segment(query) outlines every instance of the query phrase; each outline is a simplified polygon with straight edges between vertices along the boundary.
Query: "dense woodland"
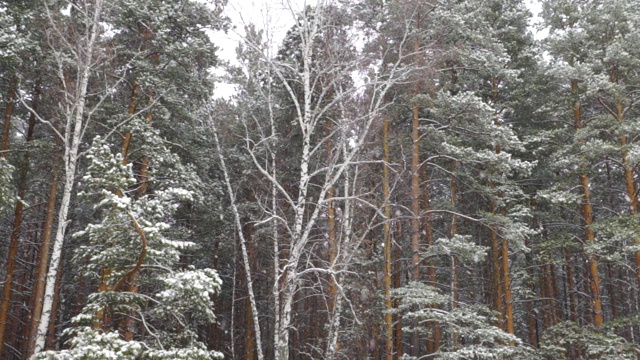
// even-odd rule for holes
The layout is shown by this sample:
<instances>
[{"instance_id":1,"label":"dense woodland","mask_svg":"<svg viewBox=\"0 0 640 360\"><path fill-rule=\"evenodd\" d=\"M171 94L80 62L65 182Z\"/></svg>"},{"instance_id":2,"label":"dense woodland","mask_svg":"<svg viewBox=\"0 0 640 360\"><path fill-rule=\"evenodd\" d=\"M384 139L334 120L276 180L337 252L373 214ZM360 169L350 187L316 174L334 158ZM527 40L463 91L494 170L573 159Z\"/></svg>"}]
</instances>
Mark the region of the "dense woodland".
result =
<instances>
[{"instance_id":1,"label":"dense woodland","mask_svg":"<svg viewBox=\"0 0 640 360\"><path fill-rule=\"evenodd\" d=\"M549 36L534 41L530 13L522 0L320 0L303 8L285 10L291 25L283 40L274 37L274 30L233 22L225 14L226 0L0 0L0 100L3 116L0 161L0 358L5 359L374 359L640 359L640 339L640 0L543 0L542 24ZM233 63L221 62L213 35L230 31L245 34ZM221 94L216 83L234 84L235 94Z\"/></svg>"}]
</instances>

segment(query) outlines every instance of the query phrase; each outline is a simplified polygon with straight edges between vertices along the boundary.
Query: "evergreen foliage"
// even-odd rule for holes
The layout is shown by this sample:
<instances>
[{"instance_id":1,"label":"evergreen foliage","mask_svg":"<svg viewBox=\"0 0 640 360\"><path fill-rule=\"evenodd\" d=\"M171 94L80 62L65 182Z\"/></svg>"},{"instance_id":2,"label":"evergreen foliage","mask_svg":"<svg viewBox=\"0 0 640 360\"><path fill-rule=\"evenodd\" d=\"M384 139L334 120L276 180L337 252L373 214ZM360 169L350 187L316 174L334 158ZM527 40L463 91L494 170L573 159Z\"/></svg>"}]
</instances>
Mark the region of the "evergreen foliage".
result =
<instances>
[{"instance_id":1,"label":"evergreen foliage","mask_svg":"<svg viewBox=\"0 0 640 360\"><path fill-rule=\"evenodd\" d=\"M290 1L271 9L264 24L239 23L232 11L259 11L238 0L0 0L0 107L2 115L0 169L0 359L295 359L638 359L640 331L640 127L639 123L640 0L542 0L541 24L549 35L534 41L531 9L524 0L320 0L296 9ZM242 34L233 62L221 61L218 40L227 30ZM219 80L234 85L234 92L220 97Z\"/></svg>"}]
</instances>

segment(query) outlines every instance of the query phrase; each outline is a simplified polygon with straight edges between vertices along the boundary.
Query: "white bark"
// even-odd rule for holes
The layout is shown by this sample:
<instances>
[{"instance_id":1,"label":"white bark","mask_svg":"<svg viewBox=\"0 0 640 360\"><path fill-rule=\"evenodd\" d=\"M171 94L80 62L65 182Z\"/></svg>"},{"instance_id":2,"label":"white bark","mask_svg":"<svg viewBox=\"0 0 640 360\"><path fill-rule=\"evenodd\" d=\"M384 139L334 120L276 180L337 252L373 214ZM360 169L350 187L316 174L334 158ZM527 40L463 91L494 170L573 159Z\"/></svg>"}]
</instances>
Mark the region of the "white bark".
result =
<instances>
[{"instance_id":1,"label":"white bark","mask_svg":"<svg viewBox=\"0 0 640 360\"><path fill-rule=\"evenodd\" d=\"M256 348L258 360L264 360L261 339L261 333L260 329L258 311L252 284L253 278L251 274L250 262L246 245L246 240L242 231L242 224L231 182L222 151L215 122L210 111L208 111L211 127L212 125L214 139L227 190L229 197L236 226L237 234L240 240L241 249L246 279L248 293L253 318L256 343Z\"/></svg>"},{"instance_id":2,"label":"white bark","mask_svg":"<svg viewBox=\"0 0 640 360\"><path fill-rule=\"evenodd\" d=\"M314 54L317 38L325 31L330 32L327 19L330 15L325 13L327 1L319 0L312 9L313 14L296 23L299 40L299 48L289 50L300 54L302 61L299 65L286 63L273 58L262 44L252 43L248 38L245 45L262 55L261 61L269 67L270 79L276 79L285 90L295 111L295 122L299 127L301 136L299 172L297 180L297 194L290 193L276 175L275 153L271 148L269 137L277 138L274 126L272 109L270 108L271 133L255 141L256 132L250 133L249 129L262 129L264 125L249 126L246 122L251 116L241 116L246 132L246 151L259 173L271 186L272 206L269 221L281 221L290 245L284 268L280 269L277 230L273 230L274 280L273 290L275 322L273 339L276 359L285 360L289 358L289 339L293 314L293 304L302 278L312 269L300 269L301 264L308 249L310 238L320 219L327 192L342 178L353 164L355 157L363 147L371 126L385 106L383 99L392 86L405 78L409 71L403 64L407 55L404 50L406 37L399 43L400 55L395 63L387 64L384 72L370 72L362 85L343 89L339 82L362 69L363 59L357 55L352 59L345 59L344 49L326 49L330 54L326 63L316 62L316 58L322 58L324 54ZM357 249L355 244L365 237L361 236L349 243L352 232L348 214L351 210L348 203L359 199L353 188L346 187L344 199L333 198L329 201L344 201L343 241L345 246L340 249L340 259L329 265L329 273L346 270L348 261L352 260ZM339 294L335 312L330 317L330 331L325 356L334 357L339 334L340 310L348 300ZM324 166L316 166L316 160L329 139L341 135L341 126L353 129L347 134L345 130L340 141L334 142L342 144ZM343 114L344 119L327 120L327 113L338 106L346 108L358 105L364 108L356 115ZM317 130L322 121L336 121L339 125L334 132L324 137L318 137ZM256 148L267 146L267 154L272 157L272 162L267 161ZM317 190L317 200L308 200L308 194L312 187ZM287 204L277 210L276 198L282 199ZM368 103L362 105L363 93L367 94ZM296 93L292 83L298 84L301 93ZM292 9L294 17L300 16ZM318 267L317 271L327 271Z\"/></svg>"},{"instance_id":3,"label":"white bark","mask_svg":"<svg viewBox=\"0 0 640 360\"><path fill-rule=\"evenodd\" d=\"M274 221L272 225L273 227L273 250L274 272L274 282L272 291L273 295L274 321L274 344L277 344L280 338L281 320L280 286L280 278L281 274L280 267L280 257L278 228L279 224ZM276 137L275 119L274 116L271 89L270 85L267 99L271 131L271 136ZM274 181L271 188L272 196L271 209L273 217L277 215L277 198L278 194L277 181ZM276 154L274 149L270 148L271 163L272 169L272 179L277 180L277 169Z\"/></svg>"},{"instance_id":4,"label":"white bark","mask_svg":"<svg viewBox=\"0 0 640 360\"><path fill-rule=\"evenodd\" d=\"M328 314L330 315L329 320L330 321L327 348L325 352L325 360L331 360L335 359L335 358L339 336L340 322L341 318L340 315L342 308L343 299L340 293L336 298L333 314Z\"/></svg>"},{"instance_id":5,"label":"white bark","mask_svg":"<svg viewBox=\"0 0 640 360\"><path fill-rule=\"evenodd\" d=\"M65 169L63 195L58 215L58 224L47 275L42 314L39 323L34 354L41 352L44 348L47 329L52 315L51 312L56 284L56 279L63 246L65 233L68 223L68 212L73 189L79 155L79 147L82 140L85 106L91 68L93 63L94 49L100 29L99 23L103 7L103 0L95 0L91 17L87 17L85 21L88 26L89 30L84 39L86 42L83 48L76 48L78 77L73 96L73 103L71 107L67 106L65 115L66 119L66 128L64 136L64 163ZM59 62L60 78L67 92L69 88L62 70L63 64ZM52 14L48 14L51 20L53 25Z\"/></svg>"}]
</instances>

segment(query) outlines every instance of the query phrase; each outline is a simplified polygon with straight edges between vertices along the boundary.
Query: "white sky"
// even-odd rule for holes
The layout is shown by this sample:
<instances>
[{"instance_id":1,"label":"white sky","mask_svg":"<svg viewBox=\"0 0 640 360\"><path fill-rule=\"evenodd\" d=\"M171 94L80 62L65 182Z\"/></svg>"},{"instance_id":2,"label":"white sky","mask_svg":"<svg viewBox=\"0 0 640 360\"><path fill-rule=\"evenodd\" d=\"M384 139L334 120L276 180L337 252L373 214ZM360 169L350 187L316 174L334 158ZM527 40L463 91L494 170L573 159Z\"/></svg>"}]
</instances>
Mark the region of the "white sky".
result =
<instances>
[{"instance_id":1,"label":"white sky","mask_svg":"<svg viewBox=\"0 0 640 360\"><path fill-rule=\"evenodd\" d=\"M299 12L308 4L315 4L316 0L230 0L224 11L225 15L229 17L234 28L227 33L219 32L210 35L215 44L220 48L218 55L222 60L236 63L236 55L235 50L242 39L244 34L244 26L253 23L259 29L267 31L266 35L271 41L275 51L284 37L287 31L293 24L295 18L293 14ZM546 31L536 31L534 25L540 21L539 15L541 8L540 0L525 0L525 3L533 15L530 25L536 39L540 39L546 37ZM227 98L235 93L234 86L220 82L216 87L214 97L220 97ZM217 74L222 75L222 71Z\"/></svg>"},{"instance_id":2,"label":"white sky","mask_svg":"<svg viewBox=\"0 0 640 360\"><path fill-rule=\"evenodd\" d=\"M259 29L263 29L270 32L273 39L274 43L278 44L283 39L286 32L293 24L294 17L293 13L300 11L305 7L305 4L316 1L310 0L230 0L224 10L224 14L229 17L234 28L230 30L227 34L220 32L213 35L213 39L221 49L219 55L223 60L235 61L235 49L242 38L244 34L244 26L253 23Z\"/></svg>"},{"instance_id":3,"label":"white sky","mask_svg":"<svg viewBox=\"0 0 640 360\"><path fill-rule=\"evenodd\" d=\"M223 60L233 64L237 63L236 58L236 49L244 35L244 27L249 24L254 24L259 29L265 29L266 37L270 38L275 50L285 36L287 31L294 23L293 13L300 12L308 3L316 3L313 0L230 0L223 13L231 19L232 29L228 33L218 32L210 35L215 45L219 47L218 56ZM219 81L214 92L214 98L227 98L235 93L234 86ZM217 74L221 75L225 72L219 69Z\"/></svg>"}]
</instances>

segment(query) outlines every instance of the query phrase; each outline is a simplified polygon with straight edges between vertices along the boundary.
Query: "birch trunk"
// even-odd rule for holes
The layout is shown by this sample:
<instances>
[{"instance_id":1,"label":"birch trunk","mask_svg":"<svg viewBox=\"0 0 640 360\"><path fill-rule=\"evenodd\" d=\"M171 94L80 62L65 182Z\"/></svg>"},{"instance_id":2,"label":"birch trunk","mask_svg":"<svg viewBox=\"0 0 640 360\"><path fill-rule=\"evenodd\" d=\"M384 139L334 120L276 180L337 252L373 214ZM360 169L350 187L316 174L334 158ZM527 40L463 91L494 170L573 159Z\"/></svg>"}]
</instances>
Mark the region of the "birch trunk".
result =
<instances>
[{"instance_id":1,"label":"birch trunk","mask_svg":"<svg viewBox=\"0 0 640 360\"><path fill-rule=\"evenodd\" d=\"M391 222L390 189L390 172L388 167L390 166L389 145L389 119L385 113L383 120L383 184L384 206L384 213L385 217L384 224L384 282L385 304L386 309L385 318L385 348L386 360L393 360L393 315L390 311L394 308L391 296L392 278L392 259Z\"/></svg>"},{"instance_id":2,"label":"birch trunk","mask_svg":"<svg viewBox=\"0 0 640 360\"><path fill-rule=\"evenodd\" d=\"M58 265L58 269L56 277L56 283L54 291L52 308L51 313L57 315L60 304L60 299L61 283L63 262L64 252L61 252L61 260ZM48 323L47 328L47 333L44 350L55 350L57 341L56 326L56 316L51 316Z\"/></svg>"},{"instance_id":3,"label":"birch trunk","mask_svg":"<svg viewBox=\"0 0 640 360\"><path fill-rule=\"evenodd\" d=\"M223 173L225 183L230 201L236 227L236 233L239 235L245 275L247 280L246 282L255 332L256 344L256 353L258 360L264 360L261 341L261 334L259 322L259 318L252 281L253 280L247 248L247 244L242 229L242 225L239 212L236 204L236 200L231 183L230 177L226 166L218 136L218 132L214 121L211 117L211 113L209 111L210 120L213 130L214 139L220 163Z\"/></svg>"},{"instance_id":4,"label":"birch trunk","mask_svg":"<svg viewBox=\"0 0 640 360\"><path fill-rule=\"evenodd\" d=\"M332 31L328 25L326 9L331 8L323 1L319 1L317 5L309 10L314 13L302 17L292 8L291 12L298 20L295 27L297 61L293 64L270 57L260 44L247 43L263 55L263 59L269 66L269 71L285 90L294 112L293 123L300 128L299 171L296 175L296 194L292 193L289 186L285 185L275 177L275 161L271 161L274 169L270 170L264 164L269 162L254 148L263 144L269 149L272 140L265 136L258 144L251 139L255 134L246 134L246 150L260 174L271 184L272 188L286 205L276 210L274 201L271 216L281 222L288 244L279 243L274 233L274 285L273 294L276 317L274 327L274 357L279 360L287 360L289 356L294 304L303 276L312 273L334 271L326 268L303 268L301 262L309 250L309 242L317 228L320 217L328 202L335 210L337 201L348 201L345 197L337 200L331 192L337 181L343 177L356 154L363 147L373 120L378 118L383 103L383 97L400 77L406 79L407 70L399 68L400 61L391 65L384 81L376 74L372 84L373 97L365 104L364 115L349 113L332 121L348 121L343 129L350 129L352 120L356 125L351 129L357 129L357 133L352 133L349 146L335 151L328 164L321 162L328 156L319 156L334 135L320 136L318 123L329 117L328 111L344 104L345 99L360 103L361 97L356 94L357 88L342 89L338 79L349 78L359 59L344 63L332 58L324 69L320 54L315 54L322 29ZM330 345L336 337L331 334L325 356L333 352ZM336 239L336 247L343 252L340 241ZM312 188L315 200L307 198ZM333 308L336 315L335 303L340 296L336 294ZM339 253L335 259L349 256ZM340 128L336 127L336 132L343 128L341 123ZM280 247L287 252L280 253ZM268 150L273 157L273 150Z\"/></svg>"},{"instance_id":5,"label":"birch trunk","mask_svg":"<svg viewBox=\"0 0 640 360\"><path fill-rule=\"evenodd\" d=\"M68 214L74 183L79 155L79 147L82 139L86 99L96 42L99 34L101 13L103 9L103 0L95 0L91 19L86 19L89 28L86 37L86 47L78 52L77 65L79 71L75 93L73 97L74 105L66 114L66 130L64 136L64 168L63 193L58 216L58 225L47 276L43 305L42 315L39 323L34 352L36 354L44 349L47 328L52 314L51 312L58 271L66 229L68 225ZM66 82L65 77L59 74L61 81ZM62 68L63 64L61 62L58 67ZM65 84L67 89L69 84Z\"/></svg>"},{"instance_id":6,"label":"birch trunk","mask_svg":"<svg viewBox=\"0 0 640 360\"><path fill-rule=\"evenodd\" d=\"M395 359L399 359L404 355L403 340L403 327L401 314L397 314L395 317ZM398 289L402 287L401 271L396 271L394 274L394 288ZM397 264L400 260L402 256L402 249L397 244L394 248L394 257L393 262ZM396 220L396 230L395 239L400 239L402 234L401 222ZM395 304L397 308L400 303L400 299L396 299ZM400 264L397 268L402 268Z\"/></svg>"}]
</instances>

